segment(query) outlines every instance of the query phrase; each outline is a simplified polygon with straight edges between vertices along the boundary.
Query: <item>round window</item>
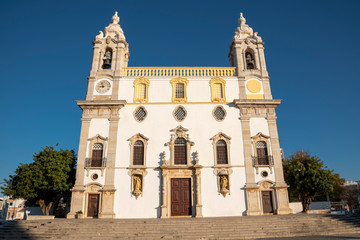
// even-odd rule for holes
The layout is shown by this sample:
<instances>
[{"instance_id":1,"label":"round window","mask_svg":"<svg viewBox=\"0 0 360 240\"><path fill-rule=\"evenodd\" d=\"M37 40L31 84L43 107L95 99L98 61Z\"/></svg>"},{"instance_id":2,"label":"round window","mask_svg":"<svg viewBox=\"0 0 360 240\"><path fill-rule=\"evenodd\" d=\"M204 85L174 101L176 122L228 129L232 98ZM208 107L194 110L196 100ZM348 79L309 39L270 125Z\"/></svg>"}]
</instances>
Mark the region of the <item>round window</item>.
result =
<instances>
[{"instance_id":1,"label":"round window","mask_svg":"<svg viewBox=\"0 0 360 240\"><path fill-rule=\"evenodd\" d=\"M185 119L187 114L185 109L181 106L177 107L173 113L174 118L178 121L183 121Z\"/></svg>"},{"instance_id":2,"label":"round window","mask_svg":"<svg viewBox=\"0 0 360 240\"><path fill-rule=\"evenodd\" d=\"M263 171L262 173L261 171L261 176L264 178L268 177L268 172L267 171Z\"/></svg>"},{"instance_id":3,"label":"round window","mask_svg":"<svg viewBox=\"0 0 360 240\"><path fill-rule=\"evenodd\" d=\"M146 118L147 114L147 113L144 107L140 106L142 107L137 108L134 113L134 117L137 121L141 122L142 121Z\"/></svg>"},{"instance_id":4,"label":"round window","mask_svg":"<svg viewBox=\"0 0 360 240\"><path fill-rule=\"evenodd\" d=\"M214 118L218 121L220 121L224 120L225 116L226 116L226 112L224 108L222 106L218 106L213 110L213 114Z\"/></svg>"},{"instance_id":5,"label":"round window","mask_svg":"<svg viewBox=\"0 0 360 240\"><path fill-rule=\"evenodd\" d=\"M91 175L92 180L97 180L98 178L98 174L94 173L93 175L92 173L92 177Z\"/></svg>"}]
</instances>

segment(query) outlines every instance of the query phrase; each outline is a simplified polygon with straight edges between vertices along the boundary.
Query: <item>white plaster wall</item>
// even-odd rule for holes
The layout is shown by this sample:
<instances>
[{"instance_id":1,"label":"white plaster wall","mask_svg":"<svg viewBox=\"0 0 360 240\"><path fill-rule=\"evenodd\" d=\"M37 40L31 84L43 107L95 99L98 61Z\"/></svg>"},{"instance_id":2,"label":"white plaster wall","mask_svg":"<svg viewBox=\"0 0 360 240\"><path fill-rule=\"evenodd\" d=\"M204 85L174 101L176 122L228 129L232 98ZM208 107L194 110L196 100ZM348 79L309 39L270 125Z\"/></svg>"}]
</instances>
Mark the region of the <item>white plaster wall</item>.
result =
<instances>
[{"instance_id":1,"label":"white plaster wall","mask_svg":"<svg viewBox=\"0 0 360 240\"><path fill-rule=\"evenodd\" d=\"M186 77L189 81L187 88L187 94L188 102L211 102L211 92L210 83L211 77ZM172 102L172 86L170 82L173 78L161 77L146 77L150 80L150 84L148 94L148 98L149 102ZM134 93L134 87L133 83L136 78L121 78L119 86L119 99L125 100L129 103L133 103ZM238 79L234 77L222 77L226 82L225 91L226 101L231 102L235 99L239 99L239 90Z\"/></svg>"},{"instance_id":2,"label":"white plaster wall","mask_svg":"<svg viewBox=\"0 0 360 240\"><path fill-rule=\"evenodd\" d=\"M244 196L245 174L241 124L239 120L239 110L231 105L222 105L228 114L223 122L216 121L211 113L218 104L182 104L187 112L187 116L183 122L177 122L172 115L173 111L178 105L174 104L157 104L155 105L143 105L149 114L143 122L137 122L133 116L133 112L140 105L127 105L121 109L118 134L116 161L115 185L117 190L115 194L115 210L117 218L136 217L152 218L160 216L159 208L161 199L159 170L150 168L157 168L160 164L160 153L166 151L166 159L170 158L169 148L164 144L170 140L171 130L180 125L188 129L189 138L196 144L191 149L191 154L198 150L200 163L205 167L202 171L202 186L203 216L238 216L243 214L246 205ZM145 177L144 194L137 199L130 194L131 188L131 179L126 168L130 166L130 147L128 139L139 132L149 139L146 154L146 163L148 173ZM224 197L217 192L217 179L213 172L214 160L214 152L211 138L221 131L231 137L230 152L229 158L232 166L239 166L232 168L234 172L230 175L231 187L231 194Z\"/></svg>"},{"instance_id":3,"label":"white plaster wall","mask_svg":"<svg viewBox=\"0 0 360 240\"><path fill-rule=\"evenodd\" d=\"M116 189L115 196L115 205L114 207L116 215L116 218L155 218L160 217L160 185L159 170L155 169L147 169L148 173L144 178L143 195L140 195L137 200L135 196L131 195L131 178L128 174L128 169L116 169L115 174L115 181Z\"/></svg>"},{"instance_id":4,"label":"white plaster wall","mask_svg":"<svg viewBox=\"0 0 360 240\"><path fill-rule=\"evenodd\" d=\"M202 190L202 194L203 216L206 217L229 216L240 216L245 215L246 207L244 186L245 186L245 167L236 167L232 168L233 172L230 176L230 193L223 197L223 195L218 193L217 181L217 177L213 172L214 168L208 168L202 169L202 182L201 186Z\"/></svg>"},{"instance_id":5,"label":"white plaster wall","mask_svg":"<svg viewBox=\"0 0 360 240\"><path fill-rule=\"evenodd\" d=\"M251 118L250 121L250 127L251 137L253 137L255 136L260 132L265 135L268 136L269 136L269 130L267 120L264 118Z\"/></svg>"},{"instance_id":6,"label":"white plaster wall","mask_svg":"<svg viewBox=\"0 0 360 240\"><path fill-rule=\"evenodd\" d=\"M89 137L87 138L91 138L97 135L98 134L102 136L103 137L108 137L109 135L109 123L108 119L104 118L95 118L91 120L90 124L89 133Z\"/></svg>"},{"instance_id":7,"label":"white plaster wall","mask_svg":"<svg viewBox=\"0 0 360 240\"><path fill-rule=\"evenodd\" d=\"M180 122L176 121L173 116L173 111L179 105L161 104L158 105L142 105L147 111L148 115L143 122L138 122L134 119L133 114L138 105L127 105L120 110L120 115L116 165L118 167L128 167L130 163L130 147L128 139L138 133L140 133L149 138L146 155L146 165L149 167L159 167L160 155L165 150L168 160L170 157L170 150L164 145L170 140L171 130L180 125L188 129L189 138L196 144L191 148L191 153L198 151L201 164L205 166L214 166L214 158L213 147L211 138L218 133L222 132L231 137L230 152L230 160L232 165L244 165L242 135L241 124L239 120L239 110L235 107L231 105L222 105L227 113L226 118L221 122L216 121L211 113L218 104L187 104L181 105L187 110L187 116L184 121Z\"/></svg>"},{"instance_id":8,"label":"white plaster wall","mask_svg":"<svg viewBox=\"0 0 360 240\"><path fill-rule=\"evenodd\" d=\"M259 167L258 169L258 173L257 175L256 170L254 170L255 180L256 183L258 183L262 181L270 181L275 182L275 176L274 171L275 171L273 167L272 168L272 173L270 173L270 168L268 167ZM264 177L261 176L261 172L263 171L267 171L268 172L268 176L264 178Z\"/></svg>"},{"instance_id":9,"label":"white plaster wall","mask_svg":"<svg viewBox=\"0 0 360 240\"><path fill-rule=\"evenodd\" d=\"M101 174L101 170L97 169L91 169L89 170L89 174L87 177L87 170L85 170L84 185L86 185L90 183L98 183L102 185L106 184L105 183L105 176L106 170L104 170L104 173L102 177ZM98 179L97 180L93 180L92 181L91 176L96 173L98 175Z\"/></svg>"}]
</instances>

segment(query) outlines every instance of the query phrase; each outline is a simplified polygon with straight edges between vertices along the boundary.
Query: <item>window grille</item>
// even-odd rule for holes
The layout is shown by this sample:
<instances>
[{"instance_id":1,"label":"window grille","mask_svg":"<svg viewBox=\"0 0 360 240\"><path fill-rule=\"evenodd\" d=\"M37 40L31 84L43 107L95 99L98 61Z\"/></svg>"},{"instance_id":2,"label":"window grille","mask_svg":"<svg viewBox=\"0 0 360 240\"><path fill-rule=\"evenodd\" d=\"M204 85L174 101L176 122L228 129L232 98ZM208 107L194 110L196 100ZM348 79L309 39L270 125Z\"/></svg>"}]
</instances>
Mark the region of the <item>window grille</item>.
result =
<instances>
[{"instance_id":1,"label":"window grille","mask_svg":"<svg viewBox=\"0 0 360 240\"><path fill-rule=\"evenodd\" d=\"M177 138L174 143L175 143L174 150L174 163L177 164L187 164L187 157L186 140L183 138Z\"/></svg>"},{"instance_id":2,"label":"window grille","mask_svg":"<svg viewBox=\"0 0 360 240\"><path fill-rule=\"evenodd\" d=\"M99 143L95 143L93 146L93 150L103 150L103 144Z\"/></svg>"},{"instance_id":3,"label":"window grille","mask_svg":"<svg viewBox=\"0 0 360 240\"><path fill-rule=\"evenodd\" d=\"M186 116L186 112L184 108L183 107L179 107L175 110L174 115L175 119L178 121L182 121L184 120Z\"/></svg>"},{"instance_id":4,"label":"window grille","mask_svg":"<svg viewBox=\"0 0 360 240\"><path fill-rule=\"evenodd\" d=\"M142 107L141 107L134 113L136 114L134 114L137 121L143 121L146 117L147 114L144 108Z\"/></svg>"},{"instance_id":5,"label":"window grille","mask_svg":"<svg viewBox=\"0 0 360 240\"><path fill-rule=\"evenodd\" d=\"M256 142L256 148L267 148L267 144L263 141L260 141Z\"/></svg>"},{"instance_id":6,"label":"window grille","mask_svg":"<svg viewBox=\"0 0 360 240\"><path fill-rule=\"evenodd\" d=\"M144 165L144 145L142 141L139 140L135 142L133 152L133 165Z\"/></svg>"},{"instance_id":7,"label":"window grille","mask_svg":"<svg viewBox=\"0 0 360 240\"><path fill-rule=\"evenodd\" d=\"M216 108L213 115L214 115L215 119L219 121L222 121L225 117L226 113L224 109L221 107L216 107Z\"/></svg>"},{"instance_id":8,"label":"window grille","mask_svg":"<svg viewBox=\"0 0 360 240\"><path fill-rule=\"evenodd\" d=\"M220 140L216 142L217 159L217 164L228 164L227 147L227 145L225 141L224 140Z\"/></svg>"},{"instance_id":9,"label":"window grille","mask_svg":"<svg viewBox=\"0 0 360 240\"><path fill-rule=\"evenodd\" d=\"M137 98L140 99L146 99L146 85L144 84L139 84L137 87Z\"/></svg>"},{"instance_id":10,"label":"window grille","mask_svg":"<svg viewBox=\"0 0 360 240\"><path fill-rule=\"evenodd\" d=\"M176 83L175 90L175 98L185 98L184 89L184 84L182 83L178 83L177 85Z\"/></svg>"},{"instance_id":11,"label":"window grille","mask_svg":"<svg viewBox=\"0 0 360 240\"><path fill-rule=\"evenodd\" d=\"M218 99L223 98L222 85L221 83L218 83L214 84L214 95L215 99Z\"/></svg>"}]
</instances>

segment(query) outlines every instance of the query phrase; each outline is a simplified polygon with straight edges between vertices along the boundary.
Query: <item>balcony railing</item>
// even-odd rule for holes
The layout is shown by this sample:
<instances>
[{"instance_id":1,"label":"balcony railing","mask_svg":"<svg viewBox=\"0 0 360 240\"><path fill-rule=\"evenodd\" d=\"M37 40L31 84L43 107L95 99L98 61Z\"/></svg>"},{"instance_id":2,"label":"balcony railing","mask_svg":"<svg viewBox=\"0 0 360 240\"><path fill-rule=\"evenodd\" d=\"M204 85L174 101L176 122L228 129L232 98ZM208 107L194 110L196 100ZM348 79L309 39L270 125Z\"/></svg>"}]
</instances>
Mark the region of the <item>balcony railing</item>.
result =
<instances>
[{"instance_id":1,"label":"balcony railing","mask_svg":"<svg viewBox=\"0 0 360 240\"><path fill-rule=\"evenodd\" d=\"M272 166L274 165L273 158L270 154L269 156L259 157L252 156L253 162L253 166L255 167L268 166Z\"/></svg>"},{"instance_id":2,"label":"balcony railing","mask_svg":"<svg viewBox=\"0 0 360 240\"><path fill-rule=\"evenodd\" d=\"M215 76L222 77L230 77L235 75L235 67L123 67L123 77L142 77L140 76L148 77L179 77L177 76L184 77L217 77Z\"/></svg>"},{"instance_id":3,"label":"balcony railing","mask_svg":"<svg viewBox=\"0 0 360 240\"><path fill-rule=\"evenodd\" d=\"M105 168L106 166L106 158L98 159L86 158L85 161L85 168Z\"/></svg>"}]
</instances>

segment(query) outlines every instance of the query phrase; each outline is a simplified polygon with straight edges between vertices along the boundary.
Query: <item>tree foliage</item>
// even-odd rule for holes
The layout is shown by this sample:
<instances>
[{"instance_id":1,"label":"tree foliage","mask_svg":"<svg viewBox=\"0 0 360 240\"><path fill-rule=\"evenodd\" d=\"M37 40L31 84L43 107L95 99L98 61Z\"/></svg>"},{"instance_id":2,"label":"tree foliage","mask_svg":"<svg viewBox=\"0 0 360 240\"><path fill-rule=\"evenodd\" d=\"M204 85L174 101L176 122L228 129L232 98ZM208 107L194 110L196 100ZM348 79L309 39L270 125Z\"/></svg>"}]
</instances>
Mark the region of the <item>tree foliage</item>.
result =
<instances>
[{"instance_id":1,"label":"tree foliage","mask_svg":"<svg viewBox=\"0 0 360 240\"><path fill-rule=\"evenodd\" d=\"M10 175L8 179L4 179L5 185L1 188L3 193L14 198L22 198L27 200L27 202L38 203L41 209L45 215L49 215L50 210L53 205L57 201L68 192L73 185L75 180L75 172L76 156L74 150L56 150L52 147L47 146L40 151L40 152L33 155L34 161L28 164L20 164L16 170L14 175Z\"/></svg>"},{"instance_id":2,"label":"tree foliage","mask_svg":"<svg viewBox=\"0 0 360 240\"><path fill-rule=\"evenodd\" d=\"M311 156L308 152L299 151L295 153L290 155L284 162L284 174L285 180L289 186L289 190L290 200L295 198L301 200L303 207L303 212L309 210L310 205L315 196L323 194L330 193L338 186L340 186L343 180L339 176L338 174L334 174L332 170L328 169L321 160L321 159L315 156Z\"/></svg>"}]
</instances>

